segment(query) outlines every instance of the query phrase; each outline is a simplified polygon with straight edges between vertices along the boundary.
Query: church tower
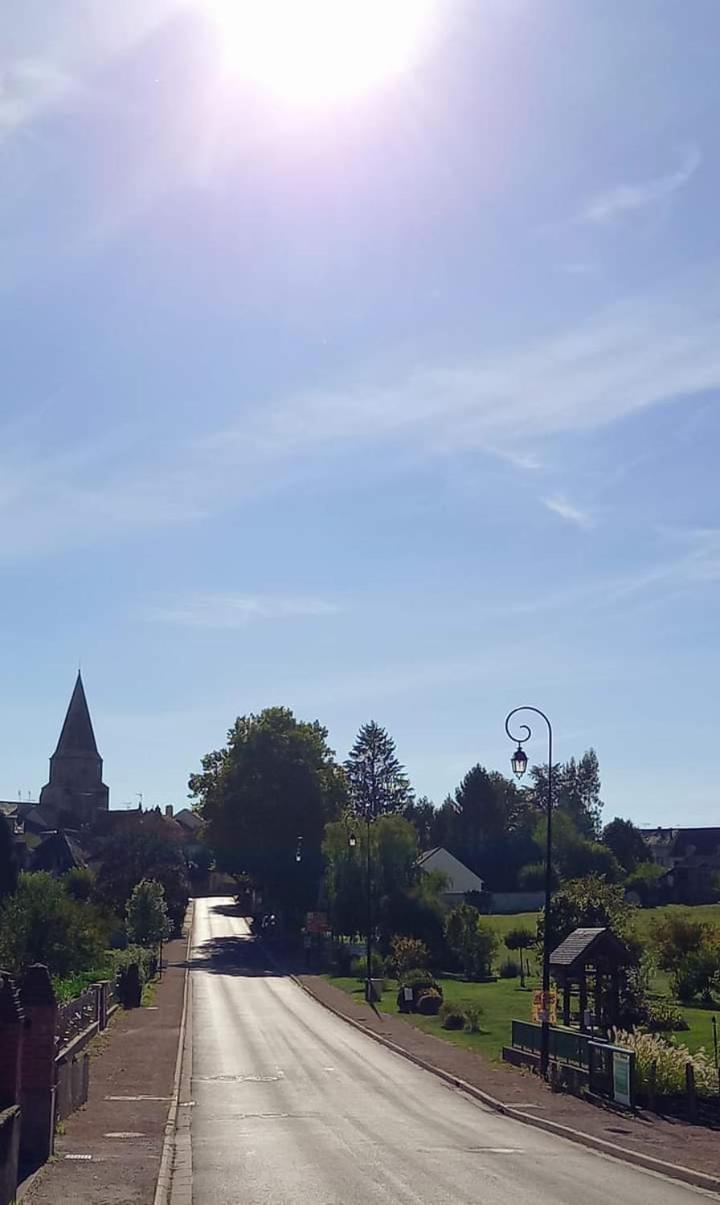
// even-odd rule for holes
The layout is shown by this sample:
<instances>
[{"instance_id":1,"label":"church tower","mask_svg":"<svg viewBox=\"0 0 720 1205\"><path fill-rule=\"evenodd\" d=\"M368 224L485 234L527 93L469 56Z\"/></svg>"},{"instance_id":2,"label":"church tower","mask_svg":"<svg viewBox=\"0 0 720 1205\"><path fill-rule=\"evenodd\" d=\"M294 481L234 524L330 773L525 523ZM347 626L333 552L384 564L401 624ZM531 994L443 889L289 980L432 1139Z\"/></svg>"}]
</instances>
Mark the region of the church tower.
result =
<instances>
[{"instance_id":1,"label":"church tower","mask_svg":"<svg viewBox=\"0 0 720 1205\"><path fill-rule=\"evenodd\" d=\"M99 810L107 811L109 807L109 790L102 780L103 761L98 752L80 671L77 678L56 749L50 760L50 779L41 791L39 803L42 808L45 804L57 815L59 824L64 827L78 828L91 823Z\"/></svg>"}]
</instances>

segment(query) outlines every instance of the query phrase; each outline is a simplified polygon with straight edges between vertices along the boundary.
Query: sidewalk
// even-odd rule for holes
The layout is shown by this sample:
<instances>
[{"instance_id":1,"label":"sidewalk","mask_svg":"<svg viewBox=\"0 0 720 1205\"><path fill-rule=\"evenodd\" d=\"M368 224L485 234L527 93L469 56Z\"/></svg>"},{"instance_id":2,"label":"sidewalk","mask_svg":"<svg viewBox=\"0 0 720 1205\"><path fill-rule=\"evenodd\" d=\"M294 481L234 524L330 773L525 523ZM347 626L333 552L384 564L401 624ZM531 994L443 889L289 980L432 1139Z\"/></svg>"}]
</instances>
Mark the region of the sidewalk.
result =
<instances>
[{"instance_id":1,"label":"sidewalk","mask_svg":"<svg viewBox=\"0 0 720 1205\"><path fill-rule=\"evenodd\" d=\"M635 1116L590 1103L574 1096L552 1093L538 1076L503 1064L496 1064L475 1053L426 1033L402 1017L377 1012L362 1002L357 1002L320 976L300 973L297 978L314 997L335 1011L389 1040L406 1052L486 1093L502 1104L567 1127L621 1148L712 1176L720 1178L720 1135L717 1131L639 1111Z\"/></svg>"},{"instance_id":2,"label":"sidewalk","mask_svg":"<svg viewBox=\"0 0 720 1205\"><path fill-rule=\"evenodd\" d=\"M167 944L164 952L165 970L151 1007L116 1013L108 1030L98 1040L90 1071L89 1103L65 1121L64 1131L56 1137L55 1161L47 1164L20 1197L25 1205L152 1205L173 1084L184 991L187 939L182 937Z\"/></svg>"}]
</instances>

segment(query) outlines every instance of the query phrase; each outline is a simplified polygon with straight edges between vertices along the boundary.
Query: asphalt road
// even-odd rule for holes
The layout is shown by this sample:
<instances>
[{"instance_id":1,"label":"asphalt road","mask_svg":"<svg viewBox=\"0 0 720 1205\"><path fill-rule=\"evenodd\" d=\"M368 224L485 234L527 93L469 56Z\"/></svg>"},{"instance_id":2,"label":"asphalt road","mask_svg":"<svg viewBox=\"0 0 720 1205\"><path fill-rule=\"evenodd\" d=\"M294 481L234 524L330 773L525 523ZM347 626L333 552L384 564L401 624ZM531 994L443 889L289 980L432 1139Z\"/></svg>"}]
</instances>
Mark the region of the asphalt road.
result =
<instances>
[{"instance_id":1,"label":"asphalt road","mask_svg":"<svg viewBox=\"0 0 720 1205\"><path fill-rule=\"evenodd\" d=\"M708 1195L608 1159L489 1111L336 1018L285 977L272 973L229 900L196 900L192 981L193 1018L192 1123L193 1205L351 1205L390 1201L402 1205L617 1205L683 1205Z\"/></svg>"}]
</instances>

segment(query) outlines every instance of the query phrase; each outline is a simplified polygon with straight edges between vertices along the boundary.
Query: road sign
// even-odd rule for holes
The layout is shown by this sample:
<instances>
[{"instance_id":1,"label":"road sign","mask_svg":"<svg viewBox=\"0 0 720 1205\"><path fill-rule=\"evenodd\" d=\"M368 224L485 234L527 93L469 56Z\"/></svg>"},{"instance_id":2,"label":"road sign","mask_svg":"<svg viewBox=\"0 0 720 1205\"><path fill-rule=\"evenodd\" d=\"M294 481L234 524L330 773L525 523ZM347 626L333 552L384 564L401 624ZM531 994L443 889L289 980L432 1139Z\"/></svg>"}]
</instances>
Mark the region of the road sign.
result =
<instances>
[{"instance_id":1,"label":"road sign","mask_svg":"<svg viewBox=\"0 0 720 1205\"><path fill-rule=\"evenodd\" d=\"M547 994L540 990L534 991L532 1000L531 1011L532 1020L536 1023L541 1023L546 1020L551 1024L557 1024L557 993L556 989L551 989Z\"/></svg>"}]
</instances>

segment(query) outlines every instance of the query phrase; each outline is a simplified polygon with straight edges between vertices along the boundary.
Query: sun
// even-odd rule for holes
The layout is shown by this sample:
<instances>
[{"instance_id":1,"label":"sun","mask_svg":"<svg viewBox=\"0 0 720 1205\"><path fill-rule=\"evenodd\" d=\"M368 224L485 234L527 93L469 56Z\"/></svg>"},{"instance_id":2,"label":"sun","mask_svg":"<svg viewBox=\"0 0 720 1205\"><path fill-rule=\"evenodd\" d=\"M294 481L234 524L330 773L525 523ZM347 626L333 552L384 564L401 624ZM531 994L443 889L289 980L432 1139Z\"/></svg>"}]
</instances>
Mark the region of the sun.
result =
<instances>
[{"instance_id":1,"label":"sun","mask_svg":"<svg viewBox=\"0 0 720 1205\"><path fill-rule=\"evenodd\" d=\"M201 6L214 23L221 45L224 70L247 80L291 104L328 104L358 96L409 70L422 53L430 33L437 0L200 0Z\"/></svg>"}]
</instances>

